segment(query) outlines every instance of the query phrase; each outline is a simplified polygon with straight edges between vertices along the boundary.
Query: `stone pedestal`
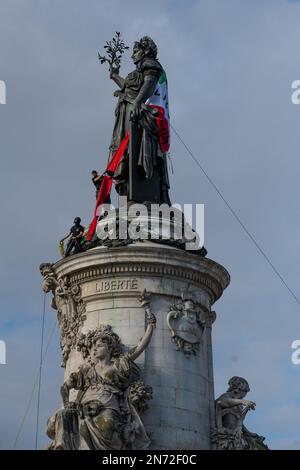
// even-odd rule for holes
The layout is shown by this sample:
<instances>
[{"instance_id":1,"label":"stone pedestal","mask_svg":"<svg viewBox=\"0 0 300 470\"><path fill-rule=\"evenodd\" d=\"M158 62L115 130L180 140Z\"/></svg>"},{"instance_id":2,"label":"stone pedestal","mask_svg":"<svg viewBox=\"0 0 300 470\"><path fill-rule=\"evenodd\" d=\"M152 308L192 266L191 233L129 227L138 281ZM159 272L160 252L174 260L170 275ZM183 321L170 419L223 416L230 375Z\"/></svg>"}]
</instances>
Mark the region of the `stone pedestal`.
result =
<instances>
[{"instance_id":1,"label":"stone pedestal","mask_svg":"<svg viewBox=\"0 0 300 470\"><path fill-rule=\"evenodd\" d=\"M214 390L212 360L211 327L216 314L210 309L229 284L229 274L223 267L211 260L179 249L150 242L137 242L124 247L113 248L99 247L57 262L53 267L57 279L72 292L73 310L76 314L72 321L64 324L60 317L63 332L62 339L66 369L65 374L67 379L71 372L77 371L83 362L82 354L75 349L78 336L103 324L110 324L127 347L134 347L145 332L145 312L138 299L144 288L150 295L151 309L157 319L157 325L150 343L142 355L136 361L142 370L144 382L153 388L153 398L149 403L149 408L142 417L147 432L151 438L151 449L210 449L210 430L214 422ZM199 320L201 316L201 338L195 348L184 350L184 339L180 338L182 328L180 322L181 314L176 313L176 304L180 303L182 298L192 301Z\"/></svg>"}]
</instances>

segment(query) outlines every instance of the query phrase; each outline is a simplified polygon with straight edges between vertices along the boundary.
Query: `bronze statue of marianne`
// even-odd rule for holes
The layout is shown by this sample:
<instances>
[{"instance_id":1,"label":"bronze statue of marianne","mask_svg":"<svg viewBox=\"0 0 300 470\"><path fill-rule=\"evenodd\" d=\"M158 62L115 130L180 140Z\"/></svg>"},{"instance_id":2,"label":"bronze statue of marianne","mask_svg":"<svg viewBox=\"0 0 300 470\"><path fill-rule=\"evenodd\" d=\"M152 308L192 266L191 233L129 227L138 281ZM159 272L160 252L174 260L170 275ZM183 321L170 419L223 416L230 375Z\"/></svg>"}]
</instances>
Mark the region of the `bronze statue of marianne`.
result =
<instances>
[{"instance_id":1,"label":"bronze statue of marianne","mask_svg":"<svg viewBox=\"0 0 300 470\"><path fill-rule=\"evenodd\" d=\"M117 60L112 61L100 56L101 62L109 61L110 67L110 77L120 87L114 94L118 99L115 115L115 121L109 155L109 163L126 134L129 130L129 145L118 167L113 176L115 180L117 192L121 195L128 196L129 201L156 203L160 204L165 203L171 205L168 192L169 188L169 181L167 167L167 155L169 136L169 119L166 75L161 65L157 59L157 46L150 37L146 36L134 43L132 57L136 68L126 78L122 78L119 74L121 52Z\"/></svg>"}]
</instances>

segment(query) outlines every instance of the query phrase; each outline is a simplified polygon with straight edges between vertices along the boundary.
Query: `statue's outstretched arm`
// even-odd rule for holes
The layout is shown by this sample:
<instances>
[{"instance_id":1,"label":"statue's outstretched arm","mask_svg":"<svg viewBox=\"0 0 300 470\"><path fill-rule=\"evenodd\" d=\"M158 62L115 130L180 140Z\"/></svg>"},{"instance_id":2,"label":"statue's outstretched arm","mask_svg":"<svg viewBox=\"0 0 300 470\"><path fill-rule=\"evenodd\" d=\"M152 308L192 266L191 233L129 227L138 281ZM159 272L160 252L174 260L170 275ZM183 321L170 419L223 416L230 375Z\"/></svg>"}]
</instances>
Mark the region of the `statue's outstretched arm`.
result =
<instances>
[{"instance_id":1,"label":"statue's outstretched arm","mask_svg":"<svg viewBox=\"0 0 300 470\"><path fill-rule=\"evenodd\" d=\"M125 85L125 79L118 74L119 70L117 69L110 69L110 78L122 89Z\"/></svg>"},{"instance_id":2,"label":"statue's outstretched arm","mask_svg":"<svg viewBox=\"0 0 300 470\"><path fill-rule=\"evenodd\" d=\"M242 399L227 397L219 397L221 398L217 400L217 405L221 406L223 408L228 408L233 407L238 405L242 405L247 407L250 409L255 409L256 404L250 400Z\"/></svg>"},{"instance_id":3,"label":"statue's outstretched arm","mask_svg":"<svg viewBox=\"0 0 300 470\"><path fill-rule=\"evenodd\" d=\"M132 360L135 360L146 348L150 342L152 335L156 325L156 319L155 315L151 312L149 296L145 290L144 291L141 296L140 300L142 305L145 309L146 314L148 323L144 336L140 340L136 347L129 351L129 354Z\"/></svg>"}]
</instances>

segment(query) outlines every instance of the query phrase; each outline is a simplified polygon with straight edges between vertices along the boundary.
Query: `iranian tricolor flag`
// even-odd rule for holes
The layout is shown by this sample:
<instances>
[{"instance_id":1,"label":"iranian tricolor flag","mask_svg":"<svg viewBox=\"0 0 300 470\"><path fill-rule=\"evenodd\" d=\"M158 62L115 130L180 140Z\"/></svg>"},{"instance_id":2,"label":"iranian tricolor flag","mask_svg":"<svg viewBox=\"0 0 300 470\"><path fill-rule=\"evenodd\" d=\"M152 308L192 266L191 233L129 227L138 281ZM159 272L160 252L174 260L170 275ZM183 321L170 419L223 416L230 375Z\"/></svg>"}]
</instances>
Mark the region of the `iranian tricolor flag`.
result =
<instances>
[{"instance_id":1,"label":"iranian tricolor flag","mask_svg":"<svg viewBox=\"0 0 300 470\"><path fill-rule=\"evenodd\" d=\"M169 112L168 93L167 80L166 73L163 71L159 79L154 93L146 102L146 104L152 107L157 109L158 113L156 121L158 128L159 137L159 141L162 152L166 153L169 149L170 145L170 119Z\"/></svg>"}]
</instances>

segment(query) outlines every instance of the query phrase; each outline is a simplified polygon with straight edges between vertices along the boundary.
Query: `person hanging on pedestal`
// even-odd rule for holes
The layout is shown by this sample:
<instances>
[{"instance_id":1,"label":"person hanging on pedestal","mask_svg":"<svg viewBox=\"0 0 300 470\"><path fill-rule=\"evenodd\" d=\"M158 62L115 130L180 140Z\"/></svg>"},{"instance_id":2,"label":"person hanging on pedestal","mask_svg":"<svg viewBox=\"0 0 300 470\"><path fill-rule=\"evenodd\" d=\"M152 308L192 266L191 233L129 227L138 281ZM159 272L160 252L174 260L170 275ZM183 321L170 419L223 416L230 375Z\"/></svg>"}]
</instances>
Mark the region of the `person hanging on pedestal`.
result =
<instances>
[{"instance_id":1,"label":"person hanging on pedestal","mask_svg":"<svg viewBox=\"0 0 300 470\"><path fill-rule=\"evenodd\" d=\"M92 181L96 189L96 200L98 197L99 192L103 179L103 174L101 175L100 176L96 170L93 170L91 173L92 177ZM104 202L106 204L111 204L111 202L110 193L106 198Z\"/></svg>"},{"instance_id":2,"label":"person hanging on pedestal","mask_svg":"<svg viewBox=\"0 0 300 470\"><path fill-rule=\"evenodd\" d=\"M69 256L70 255L72 250L73 250L73 254L79 253L79 252L83 251L82 244L83 236L85 228L81 225L81 218L77 216L74 220L74 224L71 228L69 234L61 240L61 244L65 240L69 238L70 238L67 244L66 252L65 253L65 257Z\"/></svg>"}]
</instances>

